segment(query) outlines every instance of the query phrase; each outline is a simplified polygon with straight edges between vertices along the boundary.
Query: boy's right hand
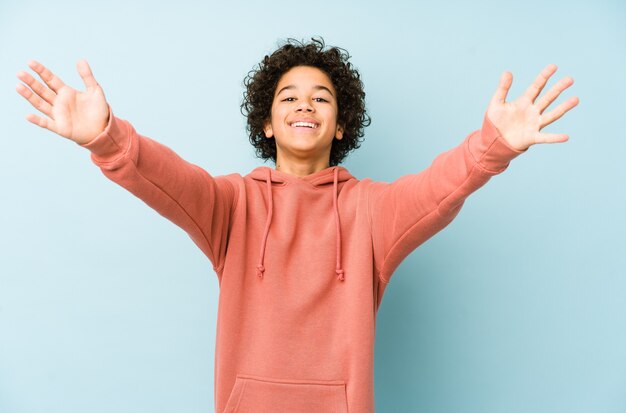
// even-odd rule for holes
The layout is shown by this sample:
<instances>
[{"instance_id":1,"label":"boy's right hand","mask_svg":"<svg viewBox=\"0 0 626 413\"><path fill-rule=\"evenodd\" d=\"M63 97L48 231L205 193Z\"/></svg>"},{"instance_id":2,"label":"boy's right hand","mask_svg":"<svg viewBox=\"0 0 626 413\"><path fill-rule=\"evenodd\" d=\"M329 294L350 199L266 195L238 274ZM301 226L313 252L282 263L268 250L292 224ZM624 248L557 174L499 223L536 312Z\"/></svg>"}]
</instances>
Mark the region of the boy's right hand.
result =
<instances>
[{"instance_id":1,"label":"boy's right hand","mask_svg":"<svg viewBox=\"0 0 626 413\"><path fill-rule=\"evenodd\" d=\"M109 108L102 89L96 81L86 60L80 60L77 64L78 71L86 87L86 91L80 92L67 85L39 62L32 60L27 65L37 73L47 86L45 86L24 70L17 73L17 77L28 85L30 89L21 83L16 87L16 91L31 103L38 110L48 117L41 117L34 114L28 114L26 118L30 122L54 132L79 144L85 144L92 140L105 130L109 120Z\"/></svg>"}]
</instances>

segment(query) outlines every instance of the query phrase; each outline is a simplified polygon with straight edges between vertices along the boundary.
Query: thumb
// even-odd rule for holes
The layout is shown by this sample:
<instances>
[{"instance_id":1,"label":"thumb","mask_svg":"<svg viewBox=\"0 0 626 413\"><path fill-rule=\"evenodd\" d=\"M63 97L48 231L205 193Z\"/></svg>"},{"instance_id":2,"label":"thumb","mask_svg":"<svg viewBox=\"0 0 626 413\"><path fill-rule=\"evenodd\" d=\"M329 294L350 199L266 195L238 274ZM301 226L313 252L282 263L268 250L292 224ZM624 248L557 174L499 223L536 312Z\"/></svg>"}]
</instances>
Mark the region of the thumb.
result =
<instances>
[{"instance_id":1,"label":"thumb","mask_svg":"<svg viewBox=\"0 0 626 413\"><path fill-rule=\"evenodd\" d=\"M501 75L498 86L491 100L491 105L501 105L505 103L508 93L512 83L513 77L512 72L506 71Z\"/></svg>"},{"instance_id":2,"label":"thumb","mask_svg":"<svg viewBox=\"0 0 626 413\"><path fill-rule=\"evenodd\" d=\"M86 60L83 59L78 61L77 65L77 69L86 87L87 91L92 91L99 86L94 77L90 67Z\"/></svg>"}]
</instances>

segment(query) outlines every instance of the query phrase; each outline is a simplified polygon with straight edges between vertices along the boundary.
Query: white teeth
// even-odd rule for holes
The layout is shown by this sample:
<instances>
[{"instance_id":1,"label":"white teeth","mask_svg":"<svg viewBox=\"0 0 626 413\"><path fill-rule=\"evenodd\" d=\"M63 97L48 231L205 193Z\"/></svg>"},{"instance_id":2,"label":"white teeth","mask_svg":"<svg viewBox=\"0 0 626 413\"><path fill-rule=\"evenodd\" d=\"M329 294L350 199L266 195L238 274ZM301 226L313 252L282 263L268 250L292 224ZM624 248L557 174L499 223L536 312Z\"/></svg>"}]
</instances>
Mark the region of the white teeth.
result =
<instances>
[{"instance_id":1,"label":"white teeth","mask_svg":"<svg viewBox=\"0 0 626 413\"><path fill-rule=\"evenodd\" d=\"M296 127L301 126L312 128L316 128L317 126L316 124L307 122L295 122L291 124L292 127Z\"/></svg>"}]
</instances>

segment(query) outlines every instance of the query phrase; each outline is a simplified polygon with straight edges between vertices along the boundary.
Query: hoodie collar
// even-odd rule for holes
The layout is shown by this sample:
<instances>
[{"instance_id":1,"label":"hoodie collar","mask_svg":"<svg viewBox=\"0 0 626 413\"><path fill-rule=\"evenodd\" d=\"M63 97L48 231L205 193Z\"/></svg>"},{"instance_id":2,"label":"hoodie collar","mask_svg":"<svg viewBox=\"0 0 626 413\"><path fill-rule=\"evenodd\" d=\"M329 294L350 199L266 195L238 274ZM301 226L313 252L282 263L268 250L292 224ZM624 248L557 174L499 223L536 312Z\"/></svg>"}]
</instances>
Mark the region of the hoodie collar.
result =
<instances>
[{"instance_id":1,"label":"hoodie collar","mask_svg":"<svg viewBox=\"0 0 626 413\"><path fill-rule=\"evenodd\" d=\"M258 277L262 277L265 271L264 260L267 239L272 221L273 209L272 183L281 184L298 184L307 183L313 186L320 186L332 183L333 185L332 195L333 199L333 205L336 227L336 274L339 281L344 281L344 271L341 267L341 233L339 212L338 205L338 184L354 178L347 169L341 166L328 167L312 174L303 177L299 177L267 167L263 166L254 169L248 176L258 181L264 181L268 200L266 224L260 247L259 258L256 268Z\"/></svg>"},{"instance_id":2,"label":"hoodie collar","mask_svg":"<svg viewBox=\"0 0 626 413\"><path fill-rule=\"evenodd\" d=\"M300 177L265 166L255 168L247 175L256 180L265 181L268 174L271 174L271 182L276 183L305 182L315 186L320 186L326 184L333 183L335 171L338 175L338 182L343 182L348 180L354 178L346 168L339 166L328 167L315 173Z\"/></svg>"}]
</instances>

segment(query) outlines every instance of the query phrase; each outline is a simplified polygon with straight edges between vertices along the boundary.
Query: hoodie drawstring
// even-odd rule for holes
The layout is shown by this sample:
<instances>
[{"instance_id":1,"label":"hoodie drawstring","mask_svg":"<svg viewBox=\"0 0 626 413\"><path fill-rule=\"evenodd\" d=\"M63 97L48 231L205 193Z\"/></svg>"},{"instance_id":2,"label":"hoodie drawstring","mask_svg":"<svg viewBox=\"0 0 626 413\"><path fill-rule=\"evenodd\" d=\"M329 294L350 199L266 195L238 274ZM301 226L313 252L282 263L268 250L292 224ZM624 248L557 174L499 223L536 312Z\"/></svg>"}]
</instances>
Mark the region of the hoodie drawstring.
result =
<instances>
[{"instance_id":1,"label":"hoodie drawstring","mask_svg":"<svg viewBox=\"0 0 626 413\"><path fill-rule=\"evenodd\" d=\"M269 201L268 212L265 229L262 241L259 262L257 266L257 276L262 277L265 270L264 264L264 255L272 217L273 213L273 204L271 184L271 169L267 169L266 185L267 193L267 197Z\"/></svg>"},{"instance_id":2,"label":"hoodie drawstring","mask_svg":"<svg viewBox=\"0 0 626 413\"><path fill-rule=\"evenodd\" d=\"M344 279L344 271L341 267L341 233L337 201L338 197L338 168L334 168L334 191L333 201L335 214L336 228L336 236L337 240L336 245L337 257L336 268L336 272L338 276L338 280L343 281Z\"/></svg>"},{"instance_id":3,"label":"hoodie drawstring","mask_svg":"<svg viewBox=\"0 0 626 413\"><path fill-rule=\"evenodd\" d=\"M338 206L338 168L334 168L333 195L333 205L335 217L336 229L336 269L337 279L342 282L345 278L344 271L341 267L341 233ZM271 170L269 167L267 170L266 182L267 196L269 204L268 208L268 212L264 234L261 243L261 248L259 258L259 262L257 266L257 275L262 278L265 270L265 268L263 264L267 240L271 223L273 212L273 203L271 185Z\"/></svg>"}]
</instances>

